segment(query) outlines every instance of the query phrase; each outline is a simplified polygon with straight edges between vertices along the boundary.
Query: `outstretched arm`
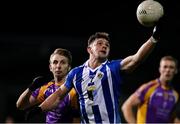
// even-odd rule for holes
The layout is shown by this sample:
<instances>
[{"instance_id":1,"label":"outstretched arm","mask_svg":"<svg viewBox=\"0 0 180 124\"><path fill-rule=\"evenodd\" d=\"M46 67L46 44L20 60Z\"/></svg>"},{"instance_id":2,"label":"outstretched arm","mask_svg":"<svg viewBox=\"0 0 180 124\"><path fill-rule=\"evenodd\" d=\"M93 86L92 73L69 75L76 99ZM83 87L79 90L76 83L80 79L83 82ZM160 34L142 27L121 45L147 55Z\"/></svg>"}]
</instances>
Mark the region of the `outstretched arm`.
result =
<instances>
[{"instance_id":1,"label":"outstretched arm","mask_svg":"<svg viewBox=\"0 0 180 124\"><path fill-rule=\"evenodd\" d=\"M162 29L162 19L154 28L152 36L143 44L135 54L127 57L121 61L121 70L123 70L129 72L133 71L137 66L147 58L154 48L157 42L159 42L160 38L160 34Z\"/></svg>"},{"instance_id":2,"label":"outstretched arm","mask_svg":"<svg viewBox=\"0 0 180 124\"><path fill-rule=\"evenodd\" d=\"M157 43L152 42L154 41L154 38L152 37L150 37L147 42L144 43L139 49L136 54L132 55L127 57L121 61L121 70L123 70L129 72L134 70L141 62L145 60L152 51L154 48L156 44Z\"/></svg>"},{"instance_id":3,"label":"outstretched arm","mask_svg":"<svg viewBox=\"0 0 180 124\"><path fill-rule=\"evenodd\" d=\"M41 108L41 110L45 112L46 111L52 110L52 109L56 108L61 100L66 96L69 91L63 84L60 88L59 86L59 89L52 94L42 103L41 103L39 107Z\"/></svg>"}]
</instances>

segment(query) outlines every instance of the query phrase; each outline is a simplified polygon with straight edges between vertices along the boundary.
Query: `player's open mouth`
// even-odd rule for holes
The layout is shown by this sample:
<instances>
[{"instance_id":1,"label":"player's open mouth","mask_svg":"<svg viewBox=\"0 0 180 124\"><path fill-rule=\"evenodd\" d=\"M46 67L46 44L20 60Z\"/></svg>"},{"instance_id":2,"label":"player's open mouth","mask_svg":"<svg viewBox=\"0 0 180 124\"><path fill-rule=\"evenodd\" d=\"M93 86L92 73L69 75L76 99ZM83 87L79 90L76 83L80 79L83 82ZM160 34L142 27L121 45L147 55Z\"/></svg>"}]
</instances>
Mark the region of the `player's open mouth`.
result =
<instances>
[{"instance_id":1,"label":"player's open mouth","mask_svg":"<svg viewBox=\"0 0 180 124\"><path fill-rule=\"evenodd\" d=\"M100 51L101 53L106 54L106 51Z\"/></svg>"}]
</instances>

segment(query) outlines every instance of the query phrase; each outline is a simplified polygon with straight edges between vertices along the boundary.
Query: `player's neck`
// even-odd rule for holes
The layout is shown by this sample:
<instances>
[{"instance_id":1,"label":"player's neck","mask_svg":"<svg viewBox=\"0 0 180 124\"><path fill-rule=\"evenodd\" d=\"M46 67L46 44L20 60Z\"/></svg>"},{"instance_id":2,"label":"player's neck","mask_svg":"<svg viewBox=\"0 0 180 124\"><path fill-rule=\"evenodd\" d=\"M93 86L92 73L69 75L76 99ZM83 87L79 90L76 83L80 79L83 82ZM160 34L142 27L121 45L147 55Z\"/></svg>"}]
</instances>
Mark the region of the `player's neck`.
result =
<instances>
[{"instance_id":1,"label":"player's neck","mask_svg":"<svg viewBox=\"0 0 180 124\"><path fill-rule=\"evenodd\" d=\"M56 84L59 85L63 84L65 80L65 78L56 78L54 79Z\"/></svg>"},{"instance_id":2,"label":"player's neck","mask_svg":"<svg viewBox=\"0 0 180 124\"><path fill-rule=\"evenodd\" d=\"M97 68L99 66L104 62L105 62L103 59L103 61L99 59L92 59L90 58L88 62L88 66L93 69Z\"/></svg>"},{"instance_id":3,"label":"player's neck","mask_svg":"<svg viewBox=\"0 0 180 124\"><path fill-rule=\"evenodd\" d=\"M167 89L171 88L170 87L170 81L164 79L160 77L159 79L160 85L161 83L162 88Z\"/></svg>"},{"instance_id":4,"label":"player's neck","mask_svg":"<svg viewBox=\"0 0 180 124\"><path fill-rule=\"evenodd\" d=\"M93 69L94 69L101 65L102 64L96 61L92 61L90 60L88 64L89 67Z\"/></svg>"}]
</instances>

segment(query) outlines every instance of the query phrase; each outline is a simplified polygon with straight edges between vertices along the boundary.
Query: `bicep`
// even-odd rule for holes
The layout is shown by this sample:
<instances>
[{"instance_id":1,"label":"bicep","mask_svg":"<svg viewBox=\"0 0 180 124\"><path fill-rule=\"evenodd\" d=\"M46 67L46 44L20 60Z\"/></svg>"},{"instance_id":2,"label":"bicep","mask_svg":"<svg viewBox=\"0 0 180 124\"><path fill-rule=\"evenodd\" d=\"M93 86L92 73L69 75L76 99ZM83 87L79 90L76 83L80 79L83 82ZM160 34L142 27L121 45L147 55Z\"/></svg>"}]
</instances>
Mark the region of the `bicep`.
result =
<instances>
[{"instance_id":1,"label":"bicep","mask_svg":"<svg viewBox=\"0 0 180 124\"><path fill-rule=\"evenodd\" d=\"M121 69L122 71L131 72L132 71L137 67L138 63L136 62L134 58L136 56L133 55L131 56L129 56L123 59L120 64L121 64Z\"/></svg>"},{"instance_id":2,"label":"bicep","mask_svg":"<svg viewBox=\"0 0 180 124\"><path fill-rule=\"evenodd\" d=\"M30 102L31 106L42 103L38 100L38 99L31 95L29 99L29 104Z\"/></svg>"}]
</instances>

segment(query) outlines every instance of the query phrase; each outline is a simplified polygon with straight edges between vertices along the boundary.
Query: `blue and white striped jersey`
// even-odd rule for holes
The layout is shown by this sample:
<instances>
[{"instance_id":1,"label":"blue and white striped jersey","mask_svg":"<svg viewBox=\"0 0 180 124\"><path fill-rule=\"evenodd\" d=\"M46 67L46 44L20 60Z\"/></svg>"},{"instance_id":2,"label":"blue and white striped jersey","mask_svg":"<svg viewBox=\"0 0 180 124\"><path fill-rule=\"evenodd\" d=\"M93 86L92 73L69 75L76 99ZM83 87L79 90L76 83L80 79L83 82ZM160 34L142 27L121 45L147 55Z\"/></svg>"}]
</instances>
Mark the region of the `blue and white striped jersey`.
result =
<instances>
[{"instance_id":1,"label":"blue and white striped jersey","mask_svg":"<svg viewBox=\"0 0 180 124\"><path fill-rule=\"evenodd\" d=\"M87 61L82 65L71 70L66 79L65 85L67 89L71 89L74 86L79 96L79 100L82 118L82 123L120 123L119 101L120 89L121 78L120 71L120 60L114 60L112 61L106 61L100 65L100 66L95 69L91 69L88 65L88 61Z\"/></svg>"}]
</instances>

